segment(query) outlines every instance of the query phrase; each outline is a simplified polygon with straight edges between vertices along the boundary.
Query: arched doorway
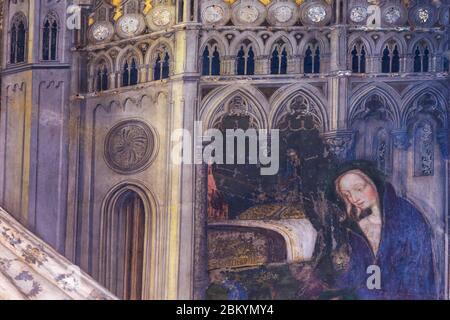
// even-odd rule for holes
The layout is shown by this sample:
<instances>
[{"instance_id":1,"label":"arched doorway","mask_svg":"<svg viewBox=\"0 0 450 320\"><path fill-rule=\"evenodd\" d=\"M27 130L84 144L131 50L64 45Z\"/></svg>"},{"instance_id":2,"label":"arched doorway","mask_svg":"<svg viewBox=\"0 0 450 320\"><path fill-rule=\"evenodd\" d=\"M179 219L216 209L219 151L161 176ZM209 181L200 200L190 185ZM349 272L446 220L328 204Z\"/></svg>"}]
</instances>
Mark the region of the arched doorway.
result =
<instances>
[{"instance_id":1,"label":"arched doorway","mask_svg":"<svg viewBox=\"0 0 450 320\"><path fill-rule=\"evenodd\" d=\"M101 249L102 279L104 284L107 288L121 299L130 300L137 300L149 298L145 291L147 290L145 269L149 259L147 251L151 237L151 224L149 211L150 209L145 197L139 189L132 186L126 186L115 193L106 204L102 222L102 242Z\"/></svg>"}]
</instances>

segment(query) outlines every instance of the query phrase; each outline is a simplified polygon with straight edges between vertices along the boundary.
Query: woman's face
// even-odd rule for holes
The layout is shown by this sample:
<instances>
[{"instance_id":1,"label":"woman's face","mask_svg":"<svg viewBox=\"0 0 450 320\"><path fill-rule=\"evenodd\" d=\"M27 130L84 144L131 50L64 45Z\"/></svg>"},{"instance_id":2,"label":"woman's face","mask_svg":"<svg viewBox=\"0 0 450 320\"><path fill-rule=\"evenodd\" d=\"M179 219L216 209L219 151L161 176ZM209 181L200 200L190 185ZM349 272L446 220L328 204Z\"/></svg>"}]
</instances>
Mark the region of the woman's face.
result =
<instances>
[{"instance_id":1,"label":"woman's face","mask_svg":"<svg viewBox=\"0 0 450 320\"><path fill-rule=\"evenodd\" d=\"M378 195L377 191L372 184L368 182L359 175L355 173L348 173L343 175L340 179L338 183L338 187L341 195L344 197L346 201L360 210L365 210L371 208L377 204L378 200Z\"/></svg>"}]
</instances>

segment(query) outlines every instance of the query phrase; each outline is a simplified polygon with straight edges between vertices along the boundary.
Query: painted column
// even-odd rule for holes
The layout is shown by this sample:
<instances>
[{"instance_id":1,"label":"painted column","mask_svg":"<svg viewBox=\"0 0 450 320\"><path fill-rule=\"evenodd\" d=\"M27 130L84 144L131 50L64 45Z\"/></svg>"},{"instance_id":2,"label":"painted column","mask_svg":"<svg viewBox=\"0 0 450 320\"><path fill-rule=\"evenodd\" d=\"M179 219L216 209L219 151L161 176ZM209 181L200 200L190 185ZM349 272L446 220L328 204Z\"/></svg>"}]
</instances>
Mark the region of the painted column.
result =
<instances>
[{"instance_id":1,"label":"painted column","mask_svg":"<svg viewBox=\"0 0 450 320\"><path fill-rule=\"evenodd\" d=\"M195 201L195 214L194 231L195 235L194 266L194 299L205 299L206 290L209 283L208 272L208 258L207 235L207 169L208 169L206 164L196 165L196 180L195 192L196 196Z\"/></svg>"},{"instance_id":2,"label":"painted column","mask_svg":"<svg viewBox=\"0 0 450 320\"><path fill-rule=\"evenodd\" d=\"M192 299L194 290L194 252L195 242L194 238L195 222L195 166L191 164L176 164L170 161L168 174L168 189L167 210L168 222L167 269L165 274L166 280L166 291L164 299ZM175 41L174 74L172 78L172 104L169 125L170 130L185 129L193 135L197 106L197 92L199 76L197 68L198 32L194 23L182 26L176 26ZM169 141L169 151L170 153L175 142Z\"/></svg>"}]
</instances>

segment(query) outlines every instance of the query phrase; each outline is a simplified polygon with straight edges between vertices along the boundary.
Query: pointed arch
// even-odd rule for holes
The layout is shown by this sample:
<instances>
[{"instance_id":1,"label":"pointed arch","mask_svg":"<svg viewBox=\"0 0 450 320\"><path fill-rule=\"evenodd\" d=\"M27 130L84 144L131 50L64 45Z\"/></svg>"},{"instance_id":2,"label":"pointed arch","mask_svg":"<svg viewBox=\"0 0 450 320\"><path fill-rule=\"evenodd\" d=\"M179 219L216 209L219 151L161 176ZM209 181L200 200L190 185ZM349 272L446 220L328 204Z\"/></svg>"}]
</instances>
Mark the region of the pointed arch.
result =
<instances>
[{"instance_id":1,"label":"pointed arch","mask_svg":"<svg viewBox=\"0 0 450 320\"><path fill-rule=\"evenodd\" d=\"M101 57L97 59L93 65L93 74L92 76L94 80L93 82L93 86L92 91L98 91L96 92L105 91L109 89L111 85L109 79L109 77L111 73L111 69L110 65L105 58Z\"/></svg>"},{"instance_id":2,"label":"pointed arch","mask_svg":"<svg viewBox=\"0 0 450 320\"><path fill-rule=\"evenodd\" d=\"M329 119L326 106L327 106L327 100L317 88L309 84L294 84L279 88L270 101L270 105L273 106L269 115L269 129L273 129L277 128L278 123L287 110L289 102L293 101L296 97L301 96L305 97L309 101L311 102L311 106L315 108L315 113L319 120L321 125L319 129L322 132L329 130Z\"/></svg>"},{"instance_id":3,"label":"pointed arch","mask_svg":"<svg viewBox=\"0 0 450 320\"><path fill-rule=\"evenodd\" d=\"M103 91L110 89L112 85L110 82L110 75L114 72L112 67L113 63L111 58L107 54L103 53L96 57L93 62L89 64L88 68L89 72L89 78L93 80L90 85L89 90L98 92Z\"/></svg>"},{"instance_id":4,"label":"pointed arch","mask_svg":"<svg viewBox=\"0 0 450 320\"><path fill-rule=\"evenodd\" d=\"M315 31L306 34L302 39L298 47L299 49L299 55L304 57L301 63L303 67L303 73L307 74L314 73L321 73L323 68L323 61L329 58L330 52L330 43L328 38L322 33Z\"/></svg>"},{"instance_id":5,"label":"pointed arch","mask_svg":"<svg viewBox=\"0 0 450 320\"><path fill-rule=\"evenodd\" d=\"M124 62L127 59L131 56L135 56L137 60L136 63L141 67L144 63L144 58L141 51L139 50L135 47L131 45L129 45L122 49L121 49L116 59L115 70L122 70Z\"/></svg>"},{"instance_id":6,"label":"pointed arch","mask_svg":"<svg viewBox=\"0 0 450 320\"><path fill-rule=\"evenodd\" d=\"M136 85L139 81L139 68L138 59L139 59L135 54L135 53L131 51L125 56L123 56L121 67L121 81L120 83L122 87L130 86L132 85Z\"/></svg>"},{"instance_id":7,"label":"pointed arch","mask_svg":"<svg viewBox=\"0 0 450 320\"><path fill-rule=\"evenodd\" d=\"M391 41L393 42L388 42L382 51L381 68L381 72L384 73L396 73L400 72L401 67L400 64L400 54L399 45L395 42Z\"/></svg>"},{"instance_id":8,"label":"pointed arch","mask_svg":"<svg viewBox=\"0 0 450 320\"><path fill-rule=\"evenodd\" d=\"M405 38L391 32L386 35L381 35L382 38L380 39L375 52L382 56L381 67L382 73L396 73L403 72L404 67L401 63L401 59L408 53L408 47Z\"/></svg>"},{"instance_id":9,"label":"pointed arch","mask_svg":"<svg viewBox=\"0 0 450 320\"><path fill-rule=\"evenodd\" d=\"M45 61L53 61L57 60L58 56L57 54L59 46L60 24L60 20L56 12L52 11L49 11L46 16L45 16L41 25L41 59Z\"/></svg>"},{"instance_id":10,"label":"pointed arch","mask_svg":"<svg viewBox=\"0 0 450 320\"><path fill-rule=\"evenodd\" d=\"M144 60L150 67L149 72L150 74L149 81L162 80L170 77L173 69L174 60L173 49L171 43L164 39L160 39L152 44L147 52Z\"/></svg>"},{"instance_id":11,"label":"pointed arch","mask_svg":"<svg viewBox=\"0 0 450 320\"><path fill-rule=\"evenodd\" d=\"M376 46L374 41L371 37L367 37L357 33L351 35L348 40L349 45L348 48L348 54L352 51L354 46L358 43L364 44L368 56L372 56L375 52L377 52L375 48Z\"/></svg>"},{"instance_id":12,"label":"pointed arch","mask_svg":"<svg viewBox=\"0 0 450 320\"><path fill-rule=\"evenodd\" d=\"M246 31L241 34L240 35L235 37L231 43L230 48L230 54L233 55L237 54L240 48L241 44L245 42L246 41L252 44L253 48L255 52L255 56L259 56L263 54L264 50L264 45L261 39L257 37L252 33L248 31Z\"/></svg>"},{"instance_id":13,"label":"pointed arch","mask_svg":"<svg viewBox=\"0 0 450 320\"><path fill-rule=\"evenodd\" d=\"M422 72L427 72L431 71L434 49L434 45L427 39L423 37L416 40L413 45L409 49L409 51L413 57L413 71L417 73Z\"/></svg>"},{"instance_id":14,"label":"pointed arch","mask_svg":"<svg viewBox=\"0 0 450 320\"><path fill-rule=\"evenodd\" d=\"M220 75L221 71L221 59L223 59L223 55L219 45L215 39L210 39L203 47L203 48L200 52L199 70L201 70L201 74L208 76L212 75L215 76Z\"/></svg>"},{"instance_id":15,"label":"pointed arch","mask_svg":"<svg viewBox=\"0 0 450 320\"><path fill-rule=\"evenodd\" d=\"M322 54L325 55L329 55L330 53L330 43L326 36L323 34L319 32L315 31L316 32L311 32L306 34L302 39L299 45L299 54L303 54L306 50L308 45L312 42L316 41Z\"/></svg>"},{"instance_id":16,"label":"pointed arch","mask_svg":"<svg viewBox=\"0 0 450 320\"><path fill-rule=\"evenodd\" d=\"M155 41L151 44L146 52L144 59L144 63L148 65L152 65L154 63L154 59L158 54L161 49L163 49L168 53L170 57L174 57L174 53L173 55L174 50L171 42L166 39L162 38L161 38L156 41Z\"/></svg>"},{"instance_id":17,"label":"pointed arch","mask_svg":"<svg viewBox=\"0 0 450 320\"><path fill-rule=\"evenodd\" d=\"M207 95L202 102L199 117L203 124L204 129L212 128L214 121L224 113L225 113L224 104L232 99L236 96L242 96L249 104L248 112L253 116L256 121L257 127L261 129L268 128L268 121L267 116L269 108L268 102L262 92L253 86L240 84L234 84L224 87L220 87L214 90Z\"/></svg>"},{"instance_id":18,"label":"pointed arch","mask_svg":"<svg viewBox=\"0 0 450 320\"><path fill-rule=\"evenodd\" d=\"M437 47L438 49L438 44L437 44L435 39L433 38L430 39L430 38L423 35L421 35L419 36L409 43L407 51L408 52L412 54L413 54L416 47L419 43L423 43L427 45L431 52L436 52Z\"/></svg>"},{"instance_id":19,"label":"pointed arch","mask_svg":"<svg viewBox=\"0 0 450 320\"><path fill-rule=\"evenodd\" d=\"M9 64L21 63L25 62L26 58L28 27L28 23L25 15L21 12L17 12L11 19L9 26Z\"/></svg>"},{"instance_id":20,"label":"pointed arch","mask_svg":"<svg viewBox=\"0 0 450 320\"><path fill-rule=\"evenodd\" d=\"M383 112L387 119L391 121L395 127L400 127L400 107L397 103L397 101L401 101L401 98L393 88L386 84L382 83L379 83L374 85L364 86L355 91L350 102L350 107L347 116L347 122L350 126L354 124L357 119L366 115L372 112ZM383 110L371 110L367 104L375 96L380 97L381 101L380 102L383 107Z\"/></svg>"},{"instance_id":21,"label":"pointed arch","mask_svg":"<svg viewBox=\"0 0 450 320\"><path fill-rule=\"evenodd\" d=\"M281 41L285 44L287 52L291 56L295 55L296 42L295 38L291 35L283 32L277 32L271 36L267 41L264 50L264 55L270 55L273 51L274 46Z\"/></svg>"},{"instance_id":22,"label":"pointed arch","mask_svg":"<svg viewBox=\"0 0 450 320\"><path fill-rule=\"evenodd\" d=\"M448 128L449 117L447 107L447 101L445 95L448 89L442 88L439 86L434 87L427 84L423 84L418 87L412 89L405 94L403 101L401 119L402 126L407 127L411 125L417 115L422 114L430 115L438 124L439 128Z\"/></svg>"},{"instance_id":23,"label":"pointed arch","mask_svg":"<svg viewBox=\"0 0 450 320\"><path fill-rule=\"evenodd\" d=\"M279 74L288 74L288 65L289 61L292 56L292 49L288 43L287 43L285 38L281 37L277 41L273 43L269 56L270 74L274 75Z\"/></svg>"},{"instance_id":24,"label":"pointed arch","mask_svg":"<svg viewBox=\"0 0 450 320\"><path fill-rule=\"evenodd\" d=\"M93 60L92 64L91 62L88 69L91 76L91 77L94 76L96 67L103 59L107 65L109 71L114 72L114 67L113 69L114 64L112 59L108 54L103 52L93 59Z\"/></svg>"},{"instance_id":25,"label":"pointed arch","mask_svg":"<svg viewBox=\"0 0 450 320\"><path fill-rule=\"evenodd\" d=\"M308 74L316 74L321 73L321 63L323 52L320 47L316 40L312 40L311 42L306 45L306 49L304 53L303 64L303 73Z\"/></svg>"},{"instance_id":26,"label":"pointed arch","mask_svg":"<svg viewBox=\"0 0 450 320\"><path fill-rule=\"evenodd\" d=\"M157 289L150 287L154 284L153 276L156 272L155 258L157 242L156 237L159 227L159 207L156 196L142 183L133 180L120 183L112 188L106 195L102 203L100 216L99 279L105 286L116 292L121 289L122 293L126 293L125 284L129 283L124 279L126 275L134 284L129 294L134 294L135 298L150 299ZM125 270L118 265L122 262L126 265L127 261L123 251L119 247L127 248L126 239L115 231L122 225L120 222L129 219L135 230L123 230L138 243L138 248L131 246L135 261L141 261L137 264L132 262L132 270ZM133 208L133 203L123 203L129 195L133 196L132 200L136 200L138 207Z\"/></svg>"},{"instance_id":27,"label":"pointed arch","mask_svg":"<svg viewBox=\"0 0 450 320\"><path fill-rule=\"evenodd\" d=\"M228 45L226 44L228 43L224 36L216 31L212 31L214 32L208 33L202 38L202 39L199 52L203 52L205 48L211 41L215 41L216 43L220 53L225 56L230 54Z\"/></svg>"},{"instance_id":28,"label":"pointed arch","mask_svg":"<svg viewBox=\"0 0 450 320\"><path fill-rule=\"evenodd\" d=\"M235 75L254 75L256 68L256 56L254 47L253 43L245 39L240 45L238 50L236 54L235 63Z\"/></svg>"},{"instance_id":29,"label":"pointed arch","mask_svg":"<svg viewBox=\"0 0 450 320\"><path fill-rule=\"evenodd\" d=\"M400 36L397 34L390 32L392 33L385 34L387 35L380 34L381 37L378 42L375 51L377 53L382 54L382 52L386 46L387 45L391 43L395 43L398 47L399 53L401 55L406 55L408 51L408 47L405 38Z\"/></svg>"},{"instance_id":30,"label":"pointed arch","mask_svg":"<svg viewBox=\"0 0 450 320\"><path fill-rule=\"evenodd\" d=\"M367 47L365 43L359 40L356 40L349 49L348 56L348 65L350 66L353 73L366 73L367 69L367 56L368 56L367 52Z\"/></svg>"},{"instance_id":31,"label":"pointed arch","mask_svg":"<svg viewBox=\"0 0 450 320\"><path fill-rule=\"evenodd\" d=\"M102 59L96 66L96 71L94 84L95 88L94 91L101 92L101 91L105 91L109 89L109 77L110 71L107 66L106 62Z\"/></svg>"}]
</instances>

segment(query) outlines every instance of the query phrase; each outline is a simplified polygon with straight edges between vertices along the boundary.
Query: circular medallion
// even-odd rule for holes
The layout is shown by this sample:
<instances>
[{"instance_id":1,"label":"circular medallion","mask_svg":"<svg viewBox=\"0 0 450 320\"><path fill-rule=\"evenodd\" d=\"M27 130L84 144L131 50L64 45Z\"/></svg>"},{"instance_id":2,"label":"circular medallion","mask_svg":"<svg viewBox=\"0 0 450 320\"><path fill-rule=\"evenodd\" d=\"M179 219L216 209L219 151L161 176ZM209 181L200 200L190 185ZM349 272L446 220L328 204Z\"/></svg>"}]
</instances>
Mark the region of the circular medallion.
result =
<instances>
[{"instance_id":1,"label":"circular medallion","mask_svg":"<svg viewBox=\"0 0 450 320\"><path fill-rule=\"evenodd\" d=\"M120 37L125 38L136 36L140 34L144 31L145 27L145 23L142 16L139 14L128 14L121 17L117 22L116 27L116 31Z\"/></svg>"},{"instance_id":2,"label":"circular medallion","mask_svg":"<svg viewBox=\"0 0 450 320\"><path fill-rule=\"evenodd\" d=\"M238 13L239 18L244 22L249 23L249 24L255 22L258 18L259 14L258 10L255 7L248 5L239 8Z\"/></svg>"},{"instance_id":3,"label":"circular medallion","mask_svg":"<svg viewBox=\"0 0 450 320\"><path fill-rule=\"evenodd\" d=\"M314 5L316 6L311 6L307 11L307 15L310 20L315 23L319 23L323 21L326 17L326 9L321 5Z\"/></svg>"},{"instance_id":4,"label":"circular medallion","mask_svg":"<svg viewBox=\"0 0 450 320\"><path fill-rule=\"evenodd\" d=\"M171 15L170 11L166 9L161 9L163 10L155 10L155 11L152 16L153 16L153 20L154 24L160 27L165 26L169 24L171 20Z\"/></svg>"},{"instance_id":5,"label":"circular medallion","mask_svg":"<svg viewBox=\"0 0 450 320\"><path fill-rule=\"evenodd\" d=\"M387 9L385 13L385 17L386 21L390 24L394 24L400 19L401 15L400 9L397 7L391 7Z\"/></svg>"},{"instance_id":6,"label":"circular medallion","mask_svg":"<svg viewBox=\"0 0 450 320\"><path fill-rule=\"evenodd\" d=\"M368 7L358 6L351 9L350 14L350 20L356 23L360 23L364 22L367 18L368 15L367 8Z\"/></svg>"},{"instance_id":7,"label":"circular medallion","mask_svg":"<svg viewBox=\"0 0 450 320\"><path fill-rule=\"evenodd\" d=\"M277 1L273 1L268 7L268 15L267 20L270 25L283 27L287 26L291 26L295 24L298 20L297 7L294 2L291 2L279 0Z\"/></svg>"},{"instance_id":8,"label":"circular medallion","mask_svg":"<svg viewBox=\"0 0 450 320\"><path fill-rule=\"evenodd\" d=\"M432 27L436 21L433 6L422 5L421 6L417 6L412 8L409 13L410 19L410 24L415 25L423 27Z\"/></svg>"},{"instance_id":9,"label":"circular medallion","mask_svg":"<svg viewBox=\"0 0 450 320\"><path fill-rule=\"evenodd\" d=\"M201 14L202 22L207 25L225 25L229 21L230 17L230 10L229 5L221 0L207 0L201 2Z\"/></svg>"},{"instance_id":10,"label":"circular medallion","mask_svg":"<svg viewBox=\"0 0 450 320\"><path fill-rule=\"evenodd\" d=\"M102 25L100 25L94 28L92 33L95 40L99 41L103 41L104 40L109 36L109 32L108 28Z\"/></svg>"},{"instance_id":11,"label":"circular medallion","mask_svg":"<svg viewBox=\"0 0 450 320\"><path fill-rule=\"evenodd\" d=\"M105 142L105 159L110 168L120 173L127 174L138 172L144 168L149 164L150 160L154 153L155 149L155 135L147 124L138 120L128 120L119 123L112 128L108 133Z\"/></svg>"},{"instance_id":12,"label":"circular medallion","mask_svg":"<svg viewBox=\"0 0 450 320\"><path fill-rule=\"evenodd\" d=\"M209 23L216 23L220 21L224 16L224 12L222 8L220 6L216 5L214 5L207 7L204 11L204 13L205 21Z\"/></svg>"},{"instance_id":13,"label":"circular medallion","mask_svg":"<svg viewBox=\"0 0 450 320\"><path fill-rule=\"evenodd\" d=\"M99 22L92 25L89 34L90 39L94 42L98 42L98 43L106 41L111 39L114 33L113 31L114 31L112 24L108 22Z\"/></svg>"},{"instance_id":14,"label":"circular medallion","mask_svg":"<svg viewBox=\"0 0 450 320\"><path fill-rule=\"evenodd\" d=\"M300 7L301 15L301 20L304 25L312 25L321 26L325 25L330 21L331 17L331 7L322 1L313 2L305 3Z\"/></svg>"},{"instance_id":15,"label":"circular medallion","mask_svg":"<svg viewBox=\"0 0 450 320\"><path fill-rule=\"evenodd\" d=\"M138 29L139 25L139 21L137 18L129 16L126 16L120 21L119 26L123 32L131 35L135 33Z\"/></svg>"},{"instance_id":16,"label":"circular medallion","mask_svg":"<svg viewBox=\"0 0 450 320\"><path fill-rule=\"evenodd\" d=\"M149 14L147 14L146 19L148 25L152 30L157 31L162 30L171 26L174 22L174 15L175 17L174 7L162 5L158 6L151 10Z\"/></svg>"},{"instance_id":17,"label":"circular medallion","mask_svg":"<svg viewBox=\"0 0 450 320\"><path fill-rule=\"evenodd\" d=\"M390 5L385 7L382 11L382 18L383 22L389 26L397 26L405 24L407 20L408 15L406 9L400 6L394 5Z\"/></svg>"},{"instance_id":18,"label":"circular medallion","mask_svg":"<svg viewBox=\"0 0 450 320\"><path fill-rule=\"evenodd\" d=\"M284 23L290 20L293 16L293 9L287 6L280 6L274 11L274 15L275 19L279 22Z\"/></svg>"},{"instance_id":19,"label":"circular medallion","mask_svg":"<svg viewBox=\"0 0 450 320\"><path fill-rule=\"evenodd\" d=\"M430 17L430 12L425 8L420 8L417 12L417 16L418 20L422 23L427 23L429 21Z\"/></svg>"},{"instance_id":20,"label":"circular medallion","mask_svg":"<svg viewBox=\"0 0 450 320\"><path fill-rule=\"evenodd\" d=\"M242 0L235 3L232 8L233 11L231 16L233 23L237 26L246 26L244 27L253 26L257 26L261 24L265 19L267 14L265 6L258 0Z\"/></svg>"}]
</instances>

